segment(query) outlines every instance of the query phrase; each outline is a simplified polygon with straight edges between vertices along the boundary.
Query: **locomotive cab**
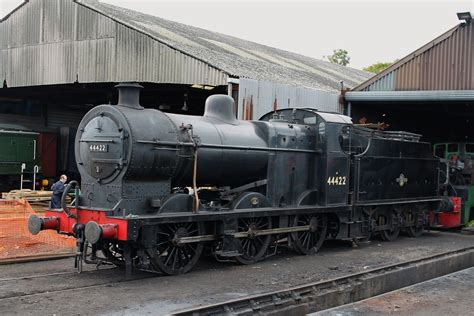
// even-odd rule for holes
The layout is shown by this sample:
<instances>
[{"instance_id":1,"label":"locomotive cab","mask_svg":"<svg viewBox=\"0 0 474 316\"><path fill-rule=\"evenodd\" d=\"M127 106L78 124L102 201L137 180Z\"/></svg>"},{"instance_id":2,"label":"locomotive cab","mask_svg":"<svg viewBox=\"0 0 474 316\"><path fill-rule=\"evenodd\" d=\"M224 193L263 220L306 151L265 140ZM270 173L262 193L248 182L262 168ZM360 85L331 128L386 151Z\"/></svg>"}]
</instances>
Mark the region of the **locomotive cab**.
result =
<instances>
[{"instance_id":1,"label":"locomotive cab","mask_svg":"<svg viewBox=\"0 0 474 316\"><path fill-rule=\"evenodd\" d=\"M294 125L302 125L309 133L304 136L310 135L315 141L309 149L314 152L306 157L294 152L290 157L280 156L282 160L299 162L292 166L285 178L299 177L294 182L306 184L301 188L295 188L296 201L294 201L296 205L315 205L328 206L347 205L347 198L349 187L349 175L350 155L342 150L343 143L348 136L347 132L352 125L351 118L337 113L323 112L309 108L297 108L293 109L282 109L266 114L259 120L279 123L294 128ZM305 175L293 175L296 169L304 170ZM274 183L280 183L277 179Z\"/></svg>"}]
</instances>

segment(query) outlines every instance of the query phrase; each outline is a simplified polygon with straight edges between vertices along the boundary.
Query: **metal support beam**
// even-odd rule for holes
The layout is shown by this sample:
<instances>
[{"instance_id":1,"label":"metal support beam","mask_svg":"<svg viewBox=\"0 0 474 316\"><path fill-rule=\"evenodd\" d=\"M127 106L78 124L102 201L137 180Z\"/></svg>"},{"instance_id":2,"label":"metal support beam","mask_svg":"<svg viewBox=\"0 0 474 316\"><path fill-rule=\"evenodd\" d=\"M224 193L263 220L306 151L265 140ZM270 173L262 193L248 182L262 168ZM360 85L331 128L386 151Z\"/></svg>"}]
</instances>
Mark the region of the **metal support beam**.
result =
<instances>
[{"instance_id":1,"label":"metal support beam","mask_svg":"<svg viewBox=\"0 0 474 316\"><path fill-rule=\"evenodd\" d=\"M441 101L474 101L474 90L439 90L435 91L353 91L345 93L345 102L383 102L406 101L412 101L419 102L428 101L432 102Z\"/></svg>"}]
</instances>

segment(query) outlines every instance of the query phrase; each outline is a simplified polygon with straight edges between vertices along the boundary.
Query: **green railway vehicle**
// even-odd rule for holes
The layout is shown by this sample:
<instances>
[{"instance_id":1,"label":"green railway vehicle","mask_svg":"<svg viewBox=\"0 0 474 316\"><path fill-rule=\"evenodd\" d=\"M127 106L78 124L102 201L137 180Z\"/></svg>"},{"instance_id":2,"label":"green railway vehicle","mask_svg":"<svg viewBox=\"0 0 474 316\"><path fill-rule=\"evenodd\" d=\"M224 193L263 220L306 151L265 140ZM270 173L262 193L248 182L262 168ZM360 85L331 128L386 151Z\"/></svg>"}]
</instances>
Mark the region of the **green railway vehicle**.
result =
<instances>
[{"instance_id":1,"label":"green railway vehicle","mask_svg":"<svg viewBox=\"0 0 474 316\"><path fill-rule=\"evenodd\" d=\"M21 187L22 173L25 188L33 188L33 175L36 167L36 172L39 172L39 165L37 155L37 145L39 133L33 132L6 130L0 130L0 187L2 191L12 188L17 188Z\"/></svg>"},{"instance_id":2,"label":"green railway vehicle","mask_svg":"<svg viewBox=\"0 0 474 316\"><path fill-rule=\"evenodd\" d=\"M466 142L451 142L447 143L439 143L434 145L434 154L439 157L445 160L448 166L449 185L447 189L449 196L456 196L461 198L461 213L459 219L459 225L465 225L474 219L474 143Z\"/></svg>"}]
</instances>

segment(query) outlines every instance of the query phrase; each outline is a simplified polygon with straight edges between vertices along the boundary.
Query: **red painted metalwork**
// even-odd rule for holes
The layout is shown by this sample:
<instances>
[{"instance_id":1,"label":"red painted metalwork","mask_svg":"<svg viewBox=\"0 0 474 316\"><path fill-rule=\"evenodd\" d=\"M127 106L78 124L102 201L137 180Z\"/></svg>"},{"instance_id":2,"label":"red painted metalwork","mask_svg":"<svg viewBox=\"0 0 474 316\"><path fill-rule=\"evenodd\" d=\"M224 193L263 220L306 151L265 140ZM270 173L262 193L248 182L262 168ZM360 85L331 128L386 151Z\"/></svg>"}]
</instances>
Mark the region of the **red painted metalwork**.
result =
<instances>
[{"instance_id":1,"label":"red painted metalwork","mask_svg":"<svg viewBox=\"0 0 474 316\"><path fill-rule=\"evenodd\" d=\"M57 134L49 133L40 133L38 140L38 144L37 148L38 148L39 157L38 157L41 167L43 177L56 177L57 173L56 171L57 147Z\"/></svg>"},{"instance_id":2,"label":"red painted metalwork","mask_svg":"<svg viewBox=\"0 0 474 316\"><path fill-rule=\"evenodd\" d=\"M461 224L461 198L459 197L451 197L450 199L452 200L453 204L453 210L450 212L443 212L439 214L438 219L439 225L442 225L444 229L445 228L450 228L459 227Z\"/></svg>"},{"instance_id":3,"label":"red painted metalwork","mask_svg":"<svg viewBox=\"0 0 474 316\"><path fill-rule=\"evenodd\" d=\"M100 226L102 230L101 238L108 239L115 239L117 236L117 231L118 225L116 224L101 224Z\"/></svg>"},{"instance_id":4,"label":"red painted metalwork","mask_svg":"<svg viewBox=\"0 0 474 316\"><path fill-rule=\"evenodd\" d=\"M46 217L42 218L42 222L43 222L42 226L42 230L48 230L46 229L56 230L58 227L58 218L54 216L52 217Z\"/></svg>"},{"instance_id":5,"label":"red painted metalwork","mask_svg":"<svg viewBox=\"0 0 474 316\"><path fill-rule=\"evenodd\" d=\"M74 234L73 227L77 224L82 224L86 225L89 221L94 221L102 227L104 238L115 238L123 241L127 240L128 223L126 219L119 219L107 217L105 212L101 211L80 209L78 219L72 217L68 217L64 211L59 211L51 210L45 212L46 217L57 217L59 224L58 232L65 234L72 235ZM77 218L77 212L75 208L70 208L71 213ZM105 237L104 234L105 234L111 237Z\"/></svg>"},{"instance_id":6,"label":"red painted metalwork","mask_svg":"<svg viewBox=\"0 0 474 316\"><path fill-rule=\"evenodd\" d=\"M252 120L253 118L253 107L254 109L253 100L253 96L251 96L250 105L249 116L249 120Z\"/></svg>"}]
</instances>

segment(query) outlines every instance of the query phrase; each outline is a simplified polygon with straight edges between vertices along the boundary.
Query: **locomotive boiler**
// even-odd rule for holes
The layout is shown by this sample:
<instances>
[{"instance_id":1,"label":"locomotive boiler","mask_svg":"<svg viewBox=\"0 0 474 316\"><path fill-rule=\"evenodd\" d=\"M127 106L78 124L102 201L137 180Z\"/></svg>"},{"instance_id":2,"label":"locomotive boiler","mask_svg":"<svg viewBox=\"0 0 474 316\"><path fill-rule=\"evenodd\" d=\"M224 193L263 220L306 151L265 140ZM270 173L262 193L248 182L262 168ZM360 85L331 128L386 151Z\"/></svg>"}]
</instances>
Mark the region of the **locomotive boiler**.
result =
<instances>
[{"instance_id":1,"label":"locomotive boiler","mask_svg":"<svg viewBox=\"0 0 474 316\"><path fill-rule=\"evenodd\" d=\"M138 103L139 86L122 84L117 87L120 91L120 98L117 106L102 105L95 108L86 114L79 127L76 142L77 160L82 179L83 203L89 207L111 209L115 215L155 212L174 187L191 187L193 183L194 163L197 162L196 181L198 187L223 186L237 186L266 178L268 159L267 153L269 133L276 133L264 126L250 122L238 122L235 117L232 100L225 96L219 95L210 97L207 101L203 117L168 114L152 109L144 109ZM302 135L301 129L296 129L293 138Z\"/></svg>"},{"instance_id":2,"label":"locomotive boiler","mask_svg":"<svg viewBox=\"0 0 474 316\"><path fill-rule=\"evenodd\" d=\"M160 271L167 274L177 274L189 271L196 263L203 251L208 251L218 258L248 264L258 261L275 252L277 247L285 244L301 254L311 254L318 251L325 239L361 240L378 233L384 240L394 240L402 230L414 237L421 235L430 212L436 208L441 199L438 195L438 159L432 156L429 143L420 142L420 135L403 132L385 132L369 130L353 125L349 117L336 113L321 112L314 109L282 109L267 114L257 121L240 121L236 119L234 100L226 95L214 95L207 99L203 116L176 115L141 107L139 103L139 84L118 84L119 100L117 105L100 105L89 111L80 123L75 144L77 165L81 176L80 194L76 186L77 199L73 208L63 204L63 209L47 211L45 217L31 216L29 222L29 232L36 234L46 228L77 237L78 243L77 264L110 262L124 265L129 273L133 267ZM66 192L78 183L71 182Z\"/></svg>"}]
</instances>

